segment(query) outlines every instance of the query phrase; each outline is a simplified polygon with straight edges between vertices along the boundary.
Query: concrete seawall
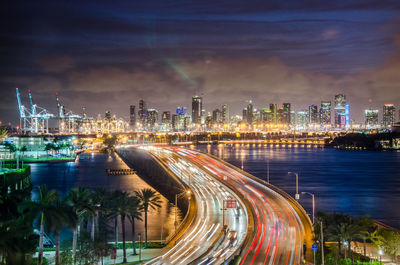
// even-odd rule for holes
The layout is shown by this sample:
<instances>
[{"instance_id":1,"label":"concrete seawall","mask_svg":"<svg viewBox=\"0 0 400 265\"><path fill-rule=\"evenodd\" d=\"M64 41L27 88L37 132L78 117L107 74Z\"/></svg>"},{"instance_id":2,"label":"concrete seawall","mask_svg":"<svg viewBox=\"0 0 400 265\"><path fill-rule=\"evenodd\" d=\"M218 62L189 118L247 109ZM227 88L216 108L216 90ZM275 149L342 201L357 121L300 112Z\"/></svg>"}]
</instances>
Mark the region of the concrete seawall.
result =
<instances>
[{"instance_id":1,"label":"concrete seawall","mask_svg":"<svg viewBox=\"0 0 400 265\"><path fill-rule=\"evenodd\" d=\"M118 149L117 153L126 164L131 168L137 171L138 175L146 182L153 187L158 191L171 202L175 202L175 195L180 194L186 189L185 185L173 176L169 175L165 169L155 160L153 156L146 152L137 148L130 148L128 149ZM189 202L186 196L178 196L178 208L185 214L188 209Z\"/></svg>"}]
</instances>

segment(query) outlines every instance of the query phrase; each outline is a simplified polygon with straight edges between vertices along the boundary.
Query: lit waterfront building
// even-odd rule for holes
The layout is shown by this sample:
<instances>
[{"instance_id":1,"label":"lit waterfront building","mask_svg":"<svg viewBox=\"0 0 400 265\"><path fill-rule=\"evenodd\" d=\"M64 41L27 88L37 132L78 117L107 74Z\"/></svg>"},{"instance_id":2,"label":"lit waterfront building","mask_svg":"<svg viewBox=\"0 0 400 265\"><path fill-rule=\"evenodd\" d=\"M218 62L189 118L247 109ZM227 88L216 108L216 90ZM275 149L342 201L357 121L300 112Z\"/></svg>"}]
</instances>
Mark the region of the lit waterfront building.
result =
<instances>
[{"instance_id":1,"label":"lit waterfront building","mask_svg":"<svg viewBox=\"0 0 400 265\"><path fill-rule=\"evenodd\" d=\"M275 123L274 119L274 115L271 110L267 108L263 108L261 111L261 119L263 123L271 124Z\"/></svg>"},{"instance_id":2,"label":"lit waterfront building","mask_svg":"<svg viewBox=\"0 0 400 265\"><path fill-rule=\"evenodd\" d=\"M242 121L247 123L247 108L244 108L242 111Z\"/></svg>"},{"instance_id":3,"label":"lit waterfront building","mask_svg":"<svg viewBox=\"0 0 400 265\"><path fill-rule=\"evenodd\" d=\"M227 104L223 104L225 105L222 105L222 122L225 123L229 123L229 106L228 108Z\"/></svg>"},{"instance_id":4,"label":"lit waterfront building","mask_svg":"<svg viewBox=\"0 0 400 265\"><path fill-rule=\"evenodd\" d=\"M212 128L213 119L211 113L209 112L205 118L205 126L207 130L211 130Z\"/></svg>"},{"instance_id":5,"label":"lit waterfront building","mask_svg":"<svg viewBox=\"0 0 400 265\"><path fill-rule=\"evenodd\" d=\"M384 104L383 108L383 112L382 123L383 128L391 128L395 122L395 108L393 104Z\"/></svg>"},{"instance_id":6,"label":"lit waterfront building","mask_svg":"<svg viewBox=\"0 0 400 265\"><path fill-rule=\"evenodd\" d=\"M318 106L316 105L310 105L309 108L309 113L308 111L309 117L309 124L316 125L318 122Z\"/></svg>"},{"instance_id":7,"label":"lit waterfront building","mask_svg":"<svg viewBox=\"0 0 400 265\"><path fill-rule=\"evenodd\" d=\"M148 130L155 131L157 127L158 117L158 111L155 109L148 109L147 112L147 116Z\"/></svg>"},{"instance_id":8,"label":"lit waterfront building","mask_svg":"<svg viewBox=\"0 0 400 265\"><path fill-rule=\"evenodd\" d=\"M377 128L378 124L378 110L368 109L366 110L365 111L365 127L368 129L373 129Z\"/></svg>"},{"instance_id":9,"label":"lit waterfront building","mask_svg":"<svg viewBox=\"0 0 400 265\"><path fill-rule=\"evenodd\" d=\"M109 110L105 112L105 119L110 120L111 120L111 113Z\"/></svg>"},{"instance_id":10,"label":"lit waterfront building","mask_svg":"<svg viewBox=\"0 0 400 265\"><path fill-rule=\"evenodd\" d=\"M272 122L275 123L277 123L277 104L270 104L270 110L272 114L273 120Z\"/></svg>"},{"instance_id":11,"label":"lit waterfront building","mask_svg":"<svg viewBox=\"0 0 400 265\"><path fill-rule=\"evenodd\" d=\"M290 111L290 124L291 126L295 126L296 124L296 112L294 111Z\"/></svg>"},{"instance_id":12,"label":"lit waterfront building","mask_svg":"<svg viewBox=\"0 0 400 265\"><path fill-rule=\"evenodd\" d=\"M192 99L192 122L195 124L201 124L202 114L202 109L203 111L202 104L202 97L197 96L193 96Z\"/></svg>"},{"instance_id":13,"label":"lit waterfront building","mask_svg":"<svg viewBox=\"0 0 400 265\"><path fill-rule=\"evenodd\" d=\"M136 120L135 105L130 105L129 120L131 129L134 129L136 124Z\"/></svg>"},{"instance_id":14,"label":"lit waterfront building","mask_svg":"<svg viewBox=\"0 0 400 265\"><path fill-rule=\"evenodd\" d=\"M291 124L290 116L291 110L291 104L289 103L283 103L284 117L284 121L283 123L288 125Z\"/></svg>"},{"instance_id":15,"label":"lit waterfront building","mask_svg":"<svg viewBox=\"0 0 400 265\"><path fill-rule=\"evenodd\" d=\"M308 111L304 109L297 112L297 123L301 128L305 129L307 127L309 119L308 112Z\"/></svg>"},{"instance_id":16,"label":"lit waterfront building","mask_svg":"<svg viewBox=\"0 0 400 265\"><path fill-rule=\"evenodd\" d=\"M336 94L334 100L335 104L334 108L335 112L335 127L344 127L346 124L346 96L342 94L338 94L337 96Z\"/></svg>"},{"instance_id":17,"label":"lit waterfront building","mask_svg":"<svg viewBox=\"0 0 400 265\"><path fill-rule=\"evenodd\" d=\"M146 129L147 117L147 107L146 102L142 99L140 99L139 102L138 116L140 125L141 125L142 130L144 130Z\"/></svg>"},{"instance_id":18,"label":"lit waterfront building","mask_svg":"<svg viewBox=\"0 0 400 265\"><path fill-rule=\"evenodd\" d=\"M169 111L165 111L162 113L161 120L161 130L164 131L169 131L171 127L171 112Z\"/></svg>"},{"instance_id":19,"label":"lit waterfront building","mask_svg":"<svg viewBox=\"0 0 400 265\"><path fill-rule=\"evenodd\" d=\"M222 116L222 111L219 109L215 109L212 113L212 120L214 124L221 124L222 122L223 117Z\"/></svg>"},{"instance_id":20,"label":"lit waterfront building","mask_svg":"<svg viewBox=\"0 0 400 265\"><path fill-rule=\"evenodd\" d=\"M331 101L321 101L320 112L320 121L321 127L323 127L330 126L331 122Z\"/></svg>"},{"instance_id":21,"label":"lit waterfront building","mask_svg":"<svg viewBox=\"0 0 400 265\"><path fill-rule=\"evenodd\" d=\"M251 100L250 100L248 105L247 106L246 114L247 114L246 120L249 125L251 125L253 122L253 105Z\"/></svg>"}]
</instances>

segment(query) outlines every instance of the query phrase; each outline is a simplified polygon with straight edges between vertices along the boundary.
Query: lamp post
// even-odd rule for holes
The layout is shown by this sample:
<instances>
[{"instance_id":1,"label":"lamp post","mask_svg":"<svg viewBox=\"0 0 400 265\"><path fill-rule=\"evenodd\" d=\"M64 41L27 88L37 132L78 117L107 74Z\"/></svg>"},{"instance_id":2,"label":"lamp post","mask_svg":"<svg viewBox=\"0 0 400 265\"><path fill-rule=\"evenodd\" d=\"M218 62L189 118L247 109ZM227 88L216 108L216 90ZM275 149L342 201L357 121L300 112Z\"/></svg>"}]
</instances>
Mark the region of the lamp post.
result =
<instances>
[{"instance_id":1,"label":"lamp post","mask_svg":"<svg viewBox=\"0 0 400 265\"><path fill-rule=\"evenodd\" d=\"M379 249L378 254L379 252L380 262L381 263L382 263L382 259L383 251L382 249Z\"/></svg>"},{"instance_id":2,"label":"lamp post","mask_svg":"<svg viewBox=\"0 0 400 265\"><path fill-rule=\"evenodd\" d=\"M288 174L294 174L296 177L296 190L295 199L298 200L300 199L300 197L298 189L298 173L294 172L288 172Z\"/></svg>"},{"instance_id":3,"label":"lamp post","mask_svg":"<svg viewBox=\"0 0 400 265\"><path fill-rule=\"evenodd\" d=\"M313 193L307 192L301 192L301 194L307 194L311 196L312 198L312 223L314 226L315 218L315 197Z\"/></svg>"}]
</instances>

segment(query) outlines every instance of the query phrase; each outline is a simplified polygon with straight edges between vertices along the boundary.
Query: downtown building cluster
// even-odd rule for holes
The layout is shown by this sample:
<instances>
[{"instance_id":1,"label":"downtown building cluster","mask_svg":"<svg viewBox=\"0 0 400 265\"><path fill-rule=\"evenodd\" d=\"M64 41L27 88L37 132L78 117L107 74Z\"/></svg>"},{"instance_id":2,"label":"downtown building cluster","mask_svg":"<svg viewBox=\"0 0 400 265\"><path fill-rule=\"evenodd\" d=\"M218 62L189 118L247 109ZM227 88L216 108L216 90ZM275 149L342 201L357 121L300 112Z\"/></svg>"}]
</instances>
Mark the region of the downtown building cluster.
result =
<instances>
[{"instance_id":1,"label":"downtown building cluster","mask_svg":"<svg viewBox=\"0 0 400 265\"><path fill-rule=\"evenodd\" d=\"M131 131L158 131L162 132L211 131L280 131L285 130L314 131L324 131L358 129L390 129L395 122L395 108L393 104L385 104L383 107L383 115L381 124L378 123L378 110L365 110L365 124L356 124L350 118L350 107L344 94L338 94L334 96L333 101L321 101L319 105L314 104L309 106L296 112L292 108L291 103L284 103L279 106L272 102L268 107L264 107L257 109L250 100L242 111L242 115L236 115L230 116L229 111L229 106L224 103L221 107L207 113L203 106L203 98L199 96L193 96L192 100L191 113L184 107L177 107L175 112L168 111L164 111L160 113L155 108L148 108L147 104L142 98L139 102L137 111L135 105L131 105L129 111L129 123Z\"/></svg>"}]
</instances>

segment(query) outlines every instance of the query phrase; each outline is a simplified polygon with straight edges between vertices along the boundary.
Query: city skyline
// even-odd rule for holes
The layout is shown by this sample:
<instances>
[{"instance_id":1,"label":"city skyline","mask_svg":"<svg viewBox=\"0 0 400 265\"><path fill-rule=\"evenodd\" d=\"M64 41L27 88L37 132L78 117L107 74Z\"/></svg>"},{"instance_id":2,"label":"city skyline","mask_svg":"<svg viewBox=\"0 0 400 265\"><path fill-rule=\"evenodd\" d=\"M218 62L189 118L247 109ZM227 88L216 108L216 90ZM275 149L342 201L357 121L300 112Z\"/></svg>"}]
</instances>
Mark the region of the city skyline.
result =
<instances>
[{"instance_id":1,"label":"city skyline","mask_svg":"<svg viewBox=\"0 0 400 265\"><path fill-rule=\"evenodd\" d=\"M2 30L5 39L0 76L1 119L5 123L18 121L14 91L15 87L32 89L38 105L47 106L54 114L53 93L59 92L66 106L76 111L85 106L89 113L104 113L105 107L118 115L126 117L126 107L141 98L146 98L149 103L161 110L171 110L180 105L190 108L190 98L196 94L203 97L204 108L212 111L221 101L229 105L231 113L241 113L245 100L252 99L255 106L262 106L271 102L291 102L293 109L302 109L340 93L347 95L353 118L358 122L363 122L365 108L379 109L386 103L399 104L400 64L400 3L393 1L354 1L306 4L292 1L276 4L249 1L245 4L234 1L217 3L203 2L186 4L178 1L166 4L161 1L128 5L120 3L113 6L101 1L76 5L43 1L40 10L29 12L36 4L27 2L23 4L9 3L2 13L2 18L6 23Z\"/></svg>"},{"instance_id":2,"label":"city skyline","mask_svg":"<svg viewBox=\"0 0 400 265\"><path fill-rule=\"evenodd\" d=\"M136 106L134 103L129 106L129 112L120 116L115 113L111 113L110 109L106 109L101 113L88 113L86 107L82 107L82 109L77 111L68 109L60 101L58 93L56 93L57 112L48 112L47 106L37 106L36 101L34 103L37 107L44 110L49 117L50 121L56 118L63 119L69 116L73 119L85 119L97 116L97 119L104 114L104 118L110 120L112 115L114 117L118 116L125 120L129 124L131 128L135 127L136 123L143 124L148 124L150 119L152 123L162 125L166 123L165 115L168 111L169 120L174 115L185 115L191 118L190 123L196 125L205 124L205 118L209 116L212 118L212 122L225 123L230 123L232 117L239 118L249 124L256 122L273 123L295 125L306 125L310 124L331 125L335 127L344 127L353 124L369 124L367 112L376 114L383 128L385 128L397 122L400 117L400 111L395 104L387 103L383 104L383 111L375 110L371 106L363 109L363 119L358 121L352 118L351 108L346 95L340 94L334 95L333 100L322 100L317 104L311 104L307 106L303 106L297 109L292 108L292 103L271 103L260 106L256 106L251 99L244 101L245 105L241 113L232 113L228 104L222 103L210 109L205 109L202 107L204 102L202 97L195 95L191 97L192 101L191 108L186 107L185 104L181 104L170 110L161 109L148 103L147 99L139 99L138 104L139 108L135 112ZM26 109L29 104L23 104L32 102L32 93L30 89L24 102L21 99L21 94L17 88L17 101L19 105ZM274 113L274 118L262 117L268 113L262 113L266 111ZM0 119L0 124L7 125ZM257 115L257 119L253 119L253 115ZM214 118L217 114L220 118ZM11 123L12 127L17 125ZM285 110L285 113L279 112Z\"/></svg>"}]
</instances>

